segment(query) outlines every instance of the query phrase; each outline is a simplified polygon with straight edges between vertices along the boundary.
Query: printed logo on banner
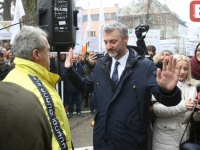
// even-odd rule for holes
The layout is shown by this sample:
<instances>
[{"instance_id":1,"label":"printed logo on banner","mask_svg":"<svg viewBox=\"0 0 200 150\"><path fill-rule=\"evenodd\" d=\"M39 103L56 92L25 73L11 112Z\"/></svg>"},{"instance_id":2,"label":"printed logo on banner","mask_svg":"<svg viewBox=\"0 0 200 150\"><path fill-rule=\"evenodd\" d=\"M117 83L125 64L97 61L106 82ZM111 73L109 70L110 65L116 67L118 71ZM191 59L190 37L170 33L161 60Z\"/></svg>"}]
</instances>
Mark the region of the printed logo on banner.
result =
<instances>
[{"instance_id":1,"label":"printed logo on banner","mask_svg":"<svg viewBox=\"0 0 200 150\"><path fill-rule=\"evenodd\" d=\"M192 1L190 4L190 17L191 21L196 22L200 22L200 1Z\"/></svg>"}]
</instances>

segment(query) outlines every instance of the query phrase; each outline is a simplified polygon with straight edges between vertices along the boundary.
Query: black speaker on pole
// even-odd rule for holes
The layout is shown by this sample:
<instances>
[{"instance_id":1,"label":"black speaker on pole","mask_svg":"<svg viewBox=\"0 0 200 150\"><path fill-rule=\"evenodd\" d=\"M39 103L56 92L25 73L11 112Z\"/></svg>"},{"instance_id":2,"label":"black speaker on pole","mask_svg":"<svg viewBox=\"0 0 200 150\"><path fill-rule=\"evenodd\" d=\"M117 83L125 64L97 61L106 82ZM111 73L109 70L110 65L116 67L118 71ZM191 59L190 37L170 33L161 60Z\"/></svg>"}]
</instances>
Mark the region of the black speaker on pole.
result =
<instances>
[{"instance_id":1,"label":"black speaker on pole","mask_svg":"<svg viewBox=\"0 0 200 150\"><path fill-rule=\"evenodd\" d=\"M76 30L78 30L77 17L78 12L79 11L75 10L75 5L74 0L38 0L37 5L37 11L39 14L37 20L37 25L41 28L47 31L49 35L47 39L50 45L51 49L51 51L55 51L57 52L58 60L58 66L60 66L60 52L63 51L68 51L70 47L74 48L76 40ZM58 82L58 91L61 97L61 82ZM58 67L58 73L61 77L61 69L62 68Z\"/></svg>"},{"instance_id":2,"label":"black speaker on pole","mask_svg":"<svg viewBox=\"0 0 200 150\"><path fill-rule=\"evenodd\" d=\"M53 50L58 51L68 51L69 47L73 47L75 46L76 38L76 30L78 30L77 23L77 16L78 12L79 11L75 10L75 5L74 0L38 0L37 6L37 10L39 14L38 16L37 23L39 27L45 30L49 33L48 40L49 44L54 47L57 47Z\"/></svg>"}]
</instances>

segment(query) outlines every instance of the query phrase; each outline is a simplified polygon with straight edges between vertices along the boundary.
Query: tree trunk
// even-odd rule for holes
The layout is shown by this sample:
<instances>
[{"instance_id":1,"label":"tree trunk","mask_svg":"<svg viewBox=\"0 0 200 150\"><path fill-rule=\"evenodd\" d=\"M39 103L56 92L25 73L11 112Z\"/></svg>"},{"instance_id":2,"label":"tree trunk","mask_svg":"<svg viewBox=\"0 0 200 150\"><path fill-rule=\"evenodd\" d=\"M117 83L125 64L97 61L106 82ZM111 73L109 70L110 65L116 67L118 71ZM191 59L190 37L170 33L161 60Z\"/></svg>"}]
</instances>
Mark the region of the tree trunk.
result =
<instances>
[{"instance_id":1,"label":"tree trunk","mask_svg":"<svg viewBox=\"0 0 200 150\"><path fill-rule=\"evenodd\" d=\"M34 25L32 26L36 25L36 20L37 16L36 16L32 18L31 17L35 15L37 12L37 0L21 0L23 1L24 9L26 14L23 18L23 20L28 20L23 23L26 25ZM29 19L30 18L32 19Z\"/></svg>"},{"instance_id":2,"label":"tree trunk","mask_svg":"<svg viewBox=\"0 0 200 150\"><path fill-rule=\"evenodd\" d=\"M12 0L4 0L3 9L4 9L3 16L3 20L6 21L10 21L11 19L10 9Z\"/></svg>"}]
</instances>

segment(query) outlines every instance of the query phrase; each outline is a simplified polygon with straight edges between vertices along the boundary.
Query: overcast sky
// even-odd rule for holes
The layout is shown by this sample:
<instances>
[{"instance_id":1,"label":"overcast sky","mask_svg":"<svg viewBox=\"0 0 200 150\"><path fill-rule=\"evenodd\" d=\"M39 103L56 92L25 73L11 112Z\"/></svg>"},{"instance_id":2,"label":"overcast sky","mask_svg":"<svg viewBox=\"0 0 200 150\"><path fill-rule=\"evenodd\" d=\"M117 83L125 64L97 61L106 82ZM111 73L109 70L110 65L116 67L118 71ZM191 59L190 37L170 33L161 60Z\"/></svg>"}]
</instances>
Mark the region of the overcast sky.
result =
<instances>
[{"instance_id":1,"label":"overcast sky","mask_svg":"<svg viewBox=\"0 0 200 150\"><path fill-rule=\"evenodd\" d=\"M115 4L119 4L119 7L122 8L124 6L126 6L132 2L132 0L102 0L102 3L103 7L115 6ZM88 3L90 3L90 8L99 8L100 2L100 0L78 0L77 5L78 6L82 6L82 8L87 9L88 7Z\"/></svg>"},{"instance_id":2,"label":"overcast sky","mask_svg":"<svg viewBox=\"0 0 200 150\"><path fill-rule=\"evenodd\" d=\"M190 21L189 14L190 16L190 11L189 9L191 0L158 0L162 3L164 3L166 2L169 8L173 11L178 14L180 18L187 22L187 25L191 27L200 27L200 23ZM119 7L122 8L125 6L129 5L133 0L102 0L102 3L103 7L115 6L115 4L119 4ZM90 9L93 8L99 8L100 2L100 0L78 0L77 5L75 6L80 6L84 9L88 9L88 3L90 3Z\"/></svg>"}]
</instances>

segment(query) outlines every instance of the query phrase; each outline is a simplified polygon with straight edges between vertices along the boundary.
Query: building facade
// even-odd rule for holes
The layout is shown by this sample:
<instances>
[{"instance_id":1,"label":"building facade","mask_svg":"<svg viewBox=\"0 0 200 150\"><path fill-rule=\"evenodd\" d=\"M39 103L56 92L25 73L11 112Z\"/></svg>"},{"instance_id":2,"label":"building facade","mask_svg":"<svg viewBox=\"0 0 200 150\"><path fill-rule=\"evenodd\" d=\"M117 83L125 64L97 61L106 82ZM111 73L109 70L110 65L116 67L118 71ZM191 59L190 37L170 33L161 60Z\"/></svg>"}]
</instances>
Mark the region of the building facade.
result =
<instances>
[{"instance_id":1,"label":"building facade","mask_svg":"<svg viewBox=\"0 0 200 150\"><path fill-rule=\"evenodd\" d=\"M90 14L93 25L91 27L89 32L89 42L90 40L92 38L99 37L99 17L100 9L98 8L94 8L96 9L90 9ZM118 13L120 9L118 6L119 5L116 5L112 7L107 7L103 8L105 21L105 24L107 24L111 22L116 22L118 18L117 17ZM84 36L87 26L87 22L88 10L83 10L83 31L82 36ZM88 42L88 49L90 43Z\"/></svg>"}]
</instances>

